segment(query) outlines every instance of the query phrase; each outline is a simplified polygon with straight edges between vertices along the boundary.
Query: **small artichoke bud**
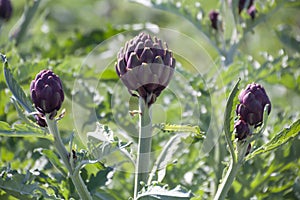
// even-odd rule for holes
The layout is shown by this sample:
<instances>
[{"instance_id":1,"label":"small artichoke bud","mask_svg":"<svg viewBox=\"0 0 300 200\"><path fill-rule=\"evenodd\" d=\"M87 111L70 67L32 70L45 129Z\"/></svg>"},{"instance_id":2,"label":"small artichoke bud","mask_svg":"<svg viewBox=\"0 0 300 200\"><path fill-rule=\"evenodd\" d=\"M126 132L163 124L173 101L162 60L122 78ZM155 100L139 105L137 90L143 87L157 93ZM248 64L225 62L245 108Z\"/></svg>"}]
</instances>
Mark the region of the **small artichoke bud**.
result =
<instances>
[{"instance_id":1,"label":"small artichoke bud","mask_svg":"<svg viewBox=\"0 0 300 200\"><path fill-rule=\"evenodd\" d=\"M250 135L250 130L249 126L246 122L242 120L238 120L234 125L235 133L235 137L239 139L237 140L243 140L248 136Z\"/></svg>"},{"instance_id":2,"label":"small artichoke bud","mask_svg":"<svg viewBox=\"0 0 300 200\"><path fill-rule=\"evenodd\" d=\"M263 118L263 114L264 108L268 103L269 105L268 110L268 114L270 113L271 109L271 103L264 89L261 85L254 83L250 84L248 84L248 85L245 89L241 91L238 98L240 103L237 107L236 111L237 115L239 115L242 120L251 125L259 126L262 122Z\"/></svg>"},{"instance_id":3,"label":"small artichoke bud","mask_svg":"<svg viewBox=\"0 0 300 200\"><path fill-rule=\"evenodd\" d=\"M47 125L46 121L44 117L41 113L34 115L35 119L36 119L36 123L40 126L43 127L47 127Z\"/></svg>"},{"instance_id":4,"label":"small artichoke bud","mask_svg":"<svg viewBox=\"0 0 300 200\"><path fill-rule=\"evenodd\" d=\"M252 20L255 18L256 13L256 9L254 5L251 6L251 7L247 9L247 13L251 16Z\"/></svg>"},{"instance_id":5,"label":"small artichoke bud","mask_svg":"<svg viewBox=\"0 0 300 200\"><path fill-rule=\"evenodd\" d=\"M118 60L115 66L118 75L131 94L131 91L137 91L140 97L142 97L147 105L149 106L154 103L156 99L169 83L173 75L175 66L175 60L172 53L168 48L166 44L164 46L162 41L154 36L153 40L150 35L144 33L140 33L140 34L126 43L124 48L121 49L118 54Z\"/></svg>"},{"instance_id":6,"label":"small artichoke bud","mask_svg":"<svg viewBox=\"0 0 300 200\"><path fill-rule=\"evenodd\" d=\"M216 30L218 30L218 26L219 20L218 21L219 12L212 10L214 11L210 11L209 16L211 23L212 28Z\"/></svg>"},{"instance_id":7,"label":"small artichoke bud","mask_svg":"<svg viewBox=\"0 0 300 200\"><path fill-rule=\"evenodd\" d=\"M239 13L241 13L242 10L247 6L247 10L248 9L254 4L254 0L239 0L238 9L239 9ZM247 2L247 5L246 4Z\"/></svg>"},{"instance_id":8,"label":"small artichoke bud","mask_svg":"<svg viewBox=\"0 0 300 200\"><path fill-rule=\"evenodd\" d=\"M37 74L35 78L31 83L30 89L31 93L31 97L36 109L43 114L51 113L51 118L53 118L56 114L57 112L60 108L64 99L64 94L61 81L59 77L50 70L43 70Z\"/></svg>"},{"instance_id":9,"label":"small artichoke bud","mask_svg":"<svg viewBox=\"0 0 300 200\"><path fill-rule=\"evenodd\" d=\"M10 19L12 12L12 8L11 1L9 0L0 0L0 20L8 21Z\"/></svg>"},{"instance_id":10,"label":"small artichoke bud","mask_svg":"<svg viewBox=\"0 0 300 200\"><path fill-rule=\"evenodd\" d=\"M239 0L239 6L238 4L239 13L239 15L246 6L248 15L250 15L252 19L254 19L256 14L256 8L254 4L254 0Z\"/></svg>"}]
</instances>

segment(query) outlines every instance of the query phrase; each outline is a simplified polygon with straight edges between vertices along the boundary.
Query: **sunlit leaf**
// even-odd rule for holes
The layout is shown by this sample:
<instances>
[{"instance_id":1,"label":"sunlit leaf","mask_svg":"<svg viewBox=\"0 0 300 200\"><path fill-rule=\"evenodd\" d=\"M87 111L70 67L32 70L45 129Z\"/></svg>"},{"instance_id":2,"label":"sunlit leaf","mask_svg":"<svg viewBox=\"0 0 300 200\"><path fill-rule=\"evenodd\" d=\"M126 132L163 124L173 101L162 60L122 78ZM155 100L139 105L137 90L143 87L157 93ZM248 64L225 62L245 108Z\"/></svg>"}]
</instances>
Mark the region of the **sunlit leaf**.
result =
<instances>
[{"instance_id":1,"label":"sunlit leaf","mask_svg":"<svg viewBox=\"0 0 300 200\"><path fill-rule=\"evenodd\" d=\"M178 186L175 188L171 190L167 190L165 187L159 186L150 186L147 191L139 195L137 199L140 200L162 200L160 199L167 200L188 200L193 196L191 192L186 190L180 186Z\"/></svg>"},{"instance_id":2,"label":"sunlit leaf","mask_svg":"<svg viewBox=\"0 0 300 200\"><path fill-rule=\"evenodd\" d=\"M25 93L13 76L8 66L7 59L4 63L4 73L7 85L10 90L18 102L23 106L26 111L30 113L35 111L34 107L33 107L32 103L26 95Z\"/></svg>"},{"instance_id":3,"label":"sunlit leaf","mask_svg":"<svg viewBox=\"0 0 300 200\"><path fill-rule=\"evenodd\" d=\"M55 199L57 199L53 196L51 196L47 194L46 190L45 190L39 186L39 183L34 181L36 177L32 174L29 172L26 174L19 174L18 172L14 171L3 171L0 175L0 187L1 189L14 194L14 196L20 199L29 199L41 197Z\"/></svg>"},{"instance_id":4,"label":"sunlit leaf","mask_svg":"<svg viewBox=\"0 0 300 200\"><path fill-rule=\"evenodd\" d=\"M52 135L48 134L39 128L35 127L25 124L16 124L11 127L8 123L1 121L0 122L0 136L11 137L30 137L45 138L50 140L54 140L53 139Z\"/></svg>"},{"instance_id":5,"label":"sunlit leaf","mask_svg":"<svg viewBox=\"0 0 300 200\"><path fill-rule=\"evenodd\" d=\"M291 140L292 140L297 137L300 133L300 119L299 119L287 128L284 129L273 137L270 141L265 144L254 151L246 157L246 160L248 160L260 154L268 152L277 148Z\"/></svg>"},{"instance_id":6,"label":"sunlit leaf","mask_svg":"<svg viewBox=\"0 0 300 200\"><path fill-rule=\"evenodd\" d=\"M241 79L239 79L236 83L231 91L227 100L225 111L224 120L224 129L226 141L229 146L231 155L233 156L234 154L233 149L233 145L231 139L231 137L232 133L230 129L233 119L232 114L234 98L236 97L238 90L239 83Z\"/></svg>"},{"instance_id":7,"label":"sunlit leaf","mask_svg":"<svg viewBox=\"0 0 300 200\"><path fill-rule=\"evenodd\" d=\"M42 149L41 153L46 156L53 165L66 177L67 177L67 173L65 169L62 167L62 163L60 161L58 157L53 150L46 149Z\"/></svg>"},{"instance_id":8,"label":"sunlit leaf","mask_svg":"<svg viewBox=\"0 0 300 200\"><path fill-rule=\"evenodd\" d=\"M172 162L174 158L173 158L176 153L178 150L183 148L182 141L184 139L188 137L189 135L190 134L182 133L178 133L170 139L166 145L164 145L164 147L157 159L151 172L150 177L151 179L157 171L157 181L160 182L164 179L166 172L167 165L171 163ZM149 182L153 181L151 180L147 181Z\"/></svg>"}]
</instances>

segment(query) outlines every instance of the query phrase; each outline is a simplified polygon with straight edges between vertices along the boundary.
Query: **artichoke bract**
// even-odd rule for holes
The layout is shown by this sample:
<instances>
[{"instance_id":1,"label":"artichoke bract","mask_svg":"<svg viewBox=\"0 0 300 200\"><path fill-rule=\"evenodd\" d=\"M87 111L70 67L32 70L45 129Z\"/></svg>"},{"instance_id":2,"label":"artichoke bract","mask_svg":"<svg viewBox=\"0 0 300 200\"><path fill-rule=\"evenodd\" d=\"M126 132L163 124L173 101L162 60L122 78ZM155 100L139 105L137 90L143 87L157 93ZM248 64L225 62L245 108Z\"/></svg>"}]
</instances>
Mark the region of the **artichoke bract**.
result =
<instances>
[{"instance_id":1,"label":"artichoke bract","mask_svg":"<svg viewBox=\"0 0 300 200\"><path fill-rule=\"evenodd\" d=\"M131 94L133 95L132 91L137 91L140 97L142 97L147 105L149 106L155 102L157 98L160 94L166 87L170 81L173 75L176 61L175 60L172 53L168 48L166 42L163 46L163 42L159 39L155 37L152 39L150 35L144 33L140 33L140 34L126 43L124 48L121 49L118 54L118 59L115 67L118 75Z\"/></svg>"},{"instance_id":2,"label":"artichoke bract","mask_svg":"<svg viewBox=\"0 0 300 200\"><path fill-rule=\"evenodd\" d=\"M63 101L64 101L64 94L61 81L59 77L50 70L43 70L37 74L35 78L31 83L30 88L31 93L31 97L36 109L41 113L44 115L50 113L52 118L53 117L54 117L61 106Z\"/></svg>"},{"instance_id":3,"label":"artichoke bract","mask_svg":"<svg viewBox=\"0 0 300 200\"><path fill-rule=\"evenodd\" d=\"M256 83L251 83L253 84L248 84L248 86L243 90L241 92L238 97L239 99L240 105L239 103L236 110L236 114L239 115L242 120L251 125L258 126L262 123L263 117L264 108L268 103L269 105L268 110L268 114L270 113L271 109L271 103L268 96L267 95L264 88L260 85Z\"/></svg>"},{"instance_id":4,"label":"artichoke bract","mask_svg":"<svg viewBox=\"0 0 300 200\"><path fill-rule=\"evenodd\" d=\"M12 12L12 8L11 1L9 0L0 0L0 20L8 21L10 19Z\"/></svg>"}]
</instances>

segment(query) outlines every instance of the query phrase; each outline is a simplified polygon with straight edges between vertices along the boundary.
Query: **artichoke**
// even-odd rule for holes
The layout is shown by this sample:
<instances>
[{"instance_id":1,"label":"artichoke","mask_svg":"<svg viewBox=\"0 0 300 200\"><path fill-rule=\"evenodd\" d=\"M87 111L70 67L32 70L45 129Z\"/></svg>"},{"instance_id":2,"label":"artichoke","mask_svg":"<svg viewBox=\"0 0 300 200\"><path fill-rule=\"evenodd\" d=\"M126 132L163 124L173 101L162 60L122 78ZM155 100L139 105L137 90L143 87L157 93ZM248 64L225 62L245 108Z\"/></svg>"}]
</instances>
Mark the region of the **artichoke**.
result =
<instances>
[{"instance_id":1,"label":"artichoke","mask_svg":"<svg viewBox=\"0 0 300 200\"><path fill-rule=\"evenodd\" d=\"M50 70L43 70L37 74L35 78L31 83L30 88L31 93L31 97L36 109L41 113L44 115L50 113L52 119L56 114L57 112L60 108L64 99L64 94L61 81L59 77Z\"/></svg>"},{"instance_id":2,"label":"artichoke","mask_svg":"<svg viewBox=\"0 0 300 200\"><path fill-rule=\"evenodd\" d=\"M235 133L235 137L239 139L237 140L242 140L246 138L246 137L250 135L250 130L249 126L246 122L242 120L238 120L234 125Z\"/></svg>"},{"instance_id":3,"label":"artichoke","mask_svg":"<svg viewBox=\"0 0 300 200\"><path fill-rule=\"evenodd\" d=\"M253 20L255 17L256 12L256 8L254 4L254 0L239 0L238 8L239 14L241 13L244 8L247 8L247 12L249 16L250 15Z\"/></svg>"},{"instance_id":4,"label":"artichoke","mask_svg":"<svg viewBox=\"0 0 300 200\"><path fill-rule=\"evenodd\" d=\"M246 6L248 10L254 3L254 0L239 0L239 1L238 7L239 11L240 14L242 10L243 10Z\"/></svg>"},{"instance_id":5,"label":"artichoke","mask_svg":"<svg viewBox=\"0 0 300 200\"><path fill-rule=\"evenodd\" d=\"M116 71L118 75L131 94L134 95L131 91L136 91L140 97L144 99L146 105L150 106L152 104L156 101L156 99L160 94L166 87L170 81L173 75L175 66L175 60L172 53L168 48L167 44L163 45L163 42L159 39L155 37L152 39L150 35L144 33L140 33L140 34L126 43L124 48L121 48L118 54L118 59L115 65Z\"/></svg>"},{"instance_id":6,"label":"artichoke","mask_svg":"<svg viewBox=\"0 0 300 200\"><path fill-rule=\"evenodd\" d=\"M211 25L213 29L218 30L218 20L219 12L215 11L210 11L209 16L211 23Z\"/></svg>"},{"instance_id":7,"label":"artichoke","mask_svg":"<svg viewBox=\"0 0 300 200\"><path fill-rule=\"evenodd\" d=\"M10 19L12 12L12 8L11 1L9 0L0 0L0 20L3 19L1 20L8 21Z\"/></svg>"},{"instance_id":8,"label":"artichoke","mask_svg":"<svg viewBox=\"0 0 300 200\"><path fill-rule=\"evenodd\" d=\"M264 89L261 85L254 83L250 84L248 84L248 85L244 90L243 89L239 95L239 100L240 104L238 104L236 111L237 115L239 115L242 120L251 125L259 126L262 122L263 118L263 114L264 108L268 103L269 105L268 110L268 114L270 113L271 109L271 103Z\"/></svg>"}]
</instances>

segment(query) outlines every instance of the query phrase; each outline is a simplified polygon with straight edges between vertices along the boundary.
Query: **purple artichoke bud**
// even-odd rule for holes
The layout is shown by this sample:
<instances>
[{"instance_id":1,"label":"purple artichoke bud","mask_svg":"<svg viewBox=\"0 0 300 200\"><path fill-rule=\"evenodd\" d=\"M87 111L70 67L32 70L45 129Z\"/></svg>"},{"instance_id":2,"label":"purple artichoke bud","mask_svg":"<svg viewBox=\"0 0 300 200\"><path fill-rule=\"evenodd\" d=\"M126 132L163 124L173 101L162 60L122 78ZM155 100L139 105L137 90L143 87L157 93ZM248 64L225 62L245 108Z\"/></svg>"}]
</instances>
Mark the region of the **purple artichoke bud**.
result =
<instances>
[{"instance_id":1,"label":"purple artichoke bud","mask_svg":"<svg viewBox=\"0 0 300 200\"><path fill-rule=\"evenodd\" d=\"M43 70L37 74L35 78L31 83L30 89L31 93L31 97L34 104L37 110L43 114L51 113L51 118L52 118L56 115L57 111L58 110L59 110L64 99L64 94L61 81L59 77L50 70Z\"/></svg>"},{"instance_id":2,"label":"purple artichoke bud","mask_svg":"<svg viewBox=\"0 0 300 200\"><path fill-rule=\"evenodd\" d=\"M271 103L264 89L261 85L254 83L250 84L248 84L248 85L245 89L241 91L238 98L239 98L240 103L237 107L236 112L245 122L250 124L251 125L259 126L262 122L263 116L263 111L266 104L269 104L268 113L269 114L271 110Z\"/></svg>"},{"instance_id":3,"label":"purple artichoke bud","mask_svg":"<svg viewBox=\"0 0 300 200\"><path fill-rule=\"evenodd\" d=\"M210 11L209 16L211 23L212 28L216 30L218 30L218 20L219 12L212 10L214 11Z\"/></svg>"},{"instance_id":4,"label":"purple artichoke bud","mask_svg":"<svg viewBox=\"0 0 300 200\"><path fill-rule=\"evenodd\" d=\"M40 126L43 127L47 127L47 125L46 121L44 117L41 113L34 115L35 119L36 119L36 123Z\"/></svg>"},{"instance_id":5,"label":"purple artichoke bud","mask_svg":"<svg viewBox=\"0 0 300 200\"><path fill-rule=\"evenodd\" d=\"M118 54L118 60L115 66L118 75L124 84L132 95L131 91L137 91L140 97L142 97L147 105L149 106L154 103L162 91L167 86L171 79L173 75L175 66L175 60L172 53L168 48L166 44L164 46L162 41L154 36L153 40L150 35L144 33L140 33L140 34L126 43L124 48L121 49Z\"/></svg>"},{"instance_id":6,"label":"purple artichoke bud","mask_svg":"<svg viewBox=\"0 0 300 200\"><path fill-rule=\"evenodd\" d=\"M11 1L9 0L0 0L0 20L3 19L1 20L8 21L10 19L12 12L12 8Z\"/></svg>"},{"instance_id":7,"label":"purple artichoke bud","mask_svg":"<svg viewBox=\"0 0 300 200\"><path fill-rule=\"evenodd\" d=\"M243 140L248 136L250 135L250 129L248 124L243 120L238 120L234 125L235 133L236 133L235 137L239 139L237 140Z\"/></svg>"},{"instance_id":8,"label":"purple artichoke bud","mask_svg":"<svg viewBox=\"0 0 300 200\"><path fill-rule=\"evenodd\" d=\"M239 6L238 4L239 14L240 14L243 9L247 6L247 10L248 9L253 5L254 1L255 0L239 0ZM249 3L246 5L244 4Z\"/></svg>"},{"instance_id":9,"label":"purple artichoke bud","mask_svg":"<svg viewBox=\"0 0 300 200\"><path fill-rule=\"evenodd\" d=\"M256 9L254 5L252 5L249 9L248 7L247 13L251 16L252 20L255 18L256 13Z\"/></svg>"}]
</instances>

